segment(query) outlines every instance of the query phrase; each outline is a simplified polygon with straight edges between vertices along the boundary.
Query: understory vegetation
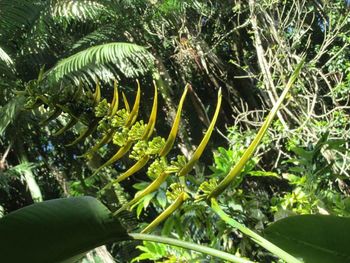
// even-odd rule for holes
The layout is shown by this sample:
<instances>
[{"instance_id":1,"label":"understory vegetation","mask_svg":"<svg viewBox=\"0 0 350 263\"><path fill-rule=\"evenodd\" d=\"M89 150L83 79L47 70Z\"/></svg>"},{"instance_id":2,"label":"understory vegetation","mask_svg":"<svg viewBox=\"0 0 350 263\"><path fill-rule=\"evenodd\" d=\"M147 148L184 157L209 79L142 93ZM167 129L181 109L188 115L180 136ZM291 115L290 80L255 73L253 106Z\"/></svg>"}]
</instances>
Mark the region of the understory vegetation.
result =
<instances>
[{"instance_id":1,"label":"understory vegetation","mask_svg":"<svg viewBox=\"0 0 350 263\"><path fill-rule=\"evenodd\" d=\"M79 262L83 263L148 262L350 262L350 153L350 2L343 0L326 1L320 0L225 0L221 1L133 0L0 0L0 262Z\"/></svg>"}]
</instances>

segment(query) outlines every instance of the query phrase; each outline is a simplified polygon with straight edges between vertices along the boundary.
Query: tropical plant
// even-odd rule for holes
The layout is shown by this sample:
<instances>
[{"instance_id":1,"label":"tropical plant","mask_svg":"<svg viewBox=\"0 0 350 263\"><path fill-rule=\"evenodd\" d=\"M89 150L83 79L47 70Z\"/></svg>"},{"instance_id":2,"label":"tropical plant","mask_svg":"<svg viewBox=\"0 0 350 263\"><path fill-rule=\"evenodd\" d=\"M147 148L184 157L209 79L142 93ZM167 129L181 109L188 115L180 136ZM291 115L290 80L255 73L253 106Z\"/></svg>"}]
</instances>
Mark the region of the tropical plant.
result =
<instances>
[{"instance_id":1,"label":"tropical plant","mask_svg":"<svg viewBox=\"0 0 350 263\"><path fill-rule=\"evenodd\" d=\"M300 262L295 258L260 236L234 220L229 218L221 209L216 201L216 197L232 182L233 178L239 174L241 170L253 154L257 146L270 125L282 102L298 75L303 64L301 61L292 76L278 102L267 117L262 127L253 141L238 162L220 184L210 182L206 188L200 186L201 190L204 191L204 195L198 196L197 199L202 200L207 200L211 205L213 210L224 220L244 233L252 238L256 242L271 252L288 262ZM131 111L126 105L126 110L122 110L123 114L117 114L118 96L117 86L115 86L114 98L110 106L105 100L100 103L100 88L98 84L92 99L92 104L96 106L96 118L115 116L110 114L115 112L116 118L111 121L111 123L120 123L122 126L115 132L113 140L117 142L121 147L111 160L119 159L130 148L129 144L132 139L137 140L149 137L152 132L149 127L154 127L156 110L152 110L150 121L142 130L140 124L132 126L129 131L123 132L131 126L136 119L140 97L140 86L137 94L134 105ZM191 170L203 151L213 130L218 114L220 108L221 98L220 93L219 95L217 107L209 129L190 160L187 162L182 161L174 162L172 166L168 166L165 160L163 165L159 166L161 161L154 162L156 166L151 169L154 179L152 183L136 195L132 200L121 206L117 211L112 214L97 215L98 220L102 222L106 222L105 217L118 216L123 211L149 194L157 190L170 174L175 172L181 180L184 176ZM175 196L174 203L166 209L151 223L139 234L132 234L143 237L143 233L148 232L155 228L159 223L163 221L178 208L188 197L190 193L186 193L186 184L183 179L177 187L173 187L172 195ZM179 110L169 137L161 146L156 147L160 156L163 157L168 153L174 143L174 139L179 123L179 118L185 95L180 102ZM86 248L80 250L87 250L94 240L90 241L84 238L84 240L87 244L72 243L72 247L72 252L66 254L64 258L57 258L57 260L66 260L73 257L76 261L77 249L86 246ZM9 227L5 225L17 220L10 217L16 217L16 212L7 216L2 219L3 227L9 229ZM110 236L105 232L101 234L101 241L106 241L114 235ZM147 149L138 152L139 145L132 154L134 156L141 153L147 154ZM55 134L57 134L72 126L68 123L65 127ZM37 205L35 209L45 208L46 205ZM40 257L33 256L33 260L40 261ZM54 234L53 236L59 240L63 238ZM218 253L217 256L224 258L223 254ZM157 99L155 99L154 108L157 106ZM106 129L108 131L116 126L112 126ZM127 100L124 98L124 104L128 105ZM154 147L151 147L149 151L154 152ZM102 210L102 208L96 208L91 211L98 210ZM45 221L52 223L52 218ZM139 131L135 130L133 131L132 127L136 127ZM63 216L54 215L56 219ZM239 260L244 261L244 260L233 258L230 260ZM122 174L121 179L127 178ZM45 103L45 98L40 100ZM62 256L62 251L57 256ZM144 156L138 156L140 160ZM136 170L133 166L131 170ZM131 173L127 170L126 174ZM73 249L76 244L78 247ZM108 161L107 164L113 163ZM18 215L19 218L24 216ZM25 207L22 211L26 211ZM20 210L17 214L21 214Z\"/></svg>"},{"instance_id":2,"label":"tropical plant","mask_svg":"<svg viewBox=\"0 0 350 263\"><path fill-rule=\"evenodd\" d=\"M90 0L86 1L5 1L0 2L0 13L4 21L0 26L0 107L1 160L0 203L6 213L35 201L73 195L91 195L97 197L114 213L124 205L136 210L136 217L124 210L118 214L118 220L127 215L129 232L151 231L205 245L259 261L274 261L272 254L254 244L249 238L219 219L206 198L218 184L227 190L218 197L216 210L228 222L251 234L244 226L259 233L272 221L294 214L323 213L347 216L349 189L348 185L349 165L347 152L349 137L348 113L349 59L349 16L346 1L234 1L117 1ZM307 62L301 74L301 79L287 95L285 105L278 113L256 155L243 166L230 170L243 157L249 155L244 150L255 137L256 129L262 125L266 110L275 105L295 64L305 56ZM193 143L201 140L204 129L210 126L209 113L215 112L213 100L220 86L223 94L222 105L213 138L202 155L202 162L190 161L193 171L179 178L172 173L152 194L145 192L160 171L168 169L172 172L190 160L195 150ZM133 82L136 75L141 81L139 120L146 120L154 105L152 83L154 77L160 97L158 102L158 120L155 124L158 140L138 140L146 124L136 120L120 124L128 114L128 98L136 92ZM139 245L148 256L172 258L170 253L183 253L184 260L208 261L207 257L163 246L153 246L146 242L144 246L134 242L129 247L119 243L108 250L126 262L139 255L129 252ZM169 153L156 151L166 140L168 132L176 121L176 108L182 108L184 120L178 128L176 142L167 141ZM193 85L187 92L188 100L178 107L176 101L188 81ZM124 97L124 111L115 108L116 95ZM215 155L212 173L208 168L212 151ZM131 202L137 191L145 196ZM101 84L101 91L93 94L92 88ZM227 126L234 127L226 137L224 130ZM112 83L116 78L120 95ZM226 218L224 212L239 223ZM152 161L147 173L144 167ZM303 256L293 248L297 257ZM119 148L123 150L113 158ZM336 254L344 253L331 249Z\"/></svg>"}]
</instances>

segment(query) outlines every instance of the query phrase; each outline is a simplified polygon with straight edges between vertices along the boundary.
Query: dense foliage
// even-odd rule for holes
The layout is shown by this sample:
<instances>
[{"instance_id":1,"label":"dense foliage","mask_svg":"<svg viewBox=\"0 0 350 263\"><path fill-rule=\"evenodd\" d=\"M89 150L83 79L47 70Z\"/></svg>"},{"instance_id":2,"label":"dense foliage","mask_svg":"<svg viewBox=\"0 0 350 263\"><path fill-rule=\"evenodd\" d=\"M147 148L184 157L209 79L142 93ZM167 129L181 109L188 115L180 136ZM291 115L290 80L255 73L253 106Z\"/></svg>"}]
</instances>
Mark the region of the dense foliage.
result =
<instances>
[{"instance_id":1,"label":"dense foliage","mask_svg":"<svg viewBox=\"0 0 350 263\"><path fill-rule=\"evenodd\" d=\"M349 153L350 71L350 21L349 2L342 0L331 1L233 0L218 1L134 0L56 0L50 1L0 0L0 108L0 216L35 202L57 198L88 195L98 198L113 213L118 213L128 231L139 232L145 229L154 233L204 245L259 262L279 262L274 252L256 245L239 227L229 227L210 206L206 199L240 160L284 90L297 65L306 60L300 73L256 151L217 199L223 211L239 223L260 234L273 222L295 215L316 214L348 217L350 209ZM188 250L148 241L141 243L122 242L90 252L81 262L126 262L148 260L159 262L215 262L214 258ZM156 191L144 192L164 171L183 175L163 178ZM179 206L159 224L147 226L175 202Z\"/></svg>"}]
</instances>

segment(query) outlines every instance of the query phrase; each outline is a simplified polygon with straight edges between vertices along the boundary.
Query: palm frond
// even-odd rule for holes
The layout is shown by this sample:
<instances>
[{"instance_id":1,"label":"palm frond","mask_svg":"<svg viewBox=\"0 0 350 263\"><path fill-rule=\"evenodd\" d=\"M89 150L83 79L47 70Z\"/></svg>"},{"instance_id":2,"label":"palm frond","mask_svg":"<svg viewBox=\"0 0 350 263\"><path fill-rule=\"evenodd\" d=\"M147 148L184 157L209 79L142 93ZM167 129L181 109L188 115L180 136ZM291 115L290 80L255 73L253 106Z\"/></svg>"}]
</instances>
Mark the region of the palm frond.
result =
<instances>
[{"instance_id":1,"label":"palm frond","mask_svg":"<svg viewBox=\"0 0 350 263\"><path fill-rule=\"evenodd\" d=\"M4 78L6 75L6 82L10 82L10 78L14 76L15 70L14 62L11 57L7 54L5 50L0 47L0 76L1 74ZM0 81L0 87L2 86L3 82Z\"/></svg>"},{"instance_id":2,"label":"palm frond","mask_svg":"<svg viewBox=\"0 0 350 263\"><path fill-rule=\"evenodd\" d=\"M81 38L76 42L75 42L70 51L75 52L87 48L91 46L98 45L104 43L108 43L109 41L117 36L116 26L112 24L108 25L106 25L102 26L91 32Z\"/></svg>"},{"instance_id":3,"label":"palm frond","mask_svg":"<svg viewBox=\"0 0 350 263\"><path fill-rule=\"evenodd\" d=\"M50 9L50 13L53 19L58 21L63 20L69 21L76 20L84 21L89 20L94 20L104 14L112 15L114 10L108 7L110 1L104 3L105 1L81 0L76 1L70 0L56 0Z\"/></svg>"},{"instance_id":4,"label":"palm frond","mask_svg":"<svg viewBox=\"0 0 350 263\"><path fill-rule=\"evenodd\" d=\"M8 36L13 36L15 31L16 32L19 30L23 30L23 27L30 26L37 16L40 11L40 7L38 5L34 5L33 1L21 0L2 0L0 3L0 14L1 18L0 29L0 37L4 40L8 41Z\"/></svg>"},{"instance_id":5,"label":"palm frond","mask_svg":"<svg viewBox=\"0 0 350 263\"><path fill-rule=\"evenodd\" d=\"M88 48L58 62L46 75L47 80L56 82L61 80L64 77L76 78L82 75L90 75L102 70L107 70L104 72L112 72L116 69L124 75L131 78L141 75L148 71L153 64L154 58L144 47L129 43L118 43L114 42L112 43L104 44Z\"/></svg>"},{"instance_id":6,"label":"palm frond","mask_svg":"<svg viewBox=\"0 0 350 263\"><path fill-rule=\"evenodd\" d=\"M13 62L10 56L0 47L0 61L3 61L6 65L11 66L13 65Z\"/></svg>"},{"instance_id":7,"label":"palm frond","mask_svg":"<svg viewBox=\"0 0 350 263\"><path fill-rule=\"evenodd\" d=\"M22 97L16 97L11 100L4 106L0 108L0 135L1 137L8 126L8 125L12 123L15 119L22 107L21 106L23 103L24 98Z\"/></svg>"}]
</instances>

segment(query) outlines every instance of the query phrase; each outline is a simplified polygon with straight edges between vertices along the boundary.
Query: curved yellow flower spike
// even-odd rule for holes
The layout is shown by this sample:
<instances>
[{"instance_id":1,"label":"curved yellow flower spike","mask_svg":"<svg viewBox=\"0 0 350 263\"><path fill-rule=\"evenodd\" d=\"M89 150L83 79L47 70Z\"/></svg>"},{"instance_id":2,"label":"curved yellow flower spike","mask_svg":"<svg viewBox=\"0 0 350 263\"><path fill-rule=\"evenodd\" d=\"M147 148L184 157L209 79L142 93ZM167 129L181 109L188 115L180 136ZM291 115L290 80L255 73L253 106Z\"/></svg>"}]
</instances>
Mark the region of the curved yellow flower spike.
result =
<instances>
[{"instance_id":1,"label":"curved yellow flower spike","mask_svg":"<svg viewBox=\"0 0 350 263\"><path fill-rule=\"evenodd\" d=\"M117 80L114 80L114 93L110 108L110 116L114 116L116 113L118 109L119 105L119 100L118 85Z\"/></svg>"},{"instance_id":2,"label":"curved yellow flower spike","mask_svg":"<svg viewBox=\"0 0 350 263\"><path fill-rule=\"evenodd\" d=\"M144 197L149 194L157 190L160 186L167 178L169 175L169 173L165 172L163 172L149 185L143 190L136 195L135 196L132 200L124 205L113 214L115 216L119 214L121 212L127 209L139 201Z\"/></svg>"},{"instance_id":3,"label":"curved yellow flower spike","mask_svg":"<svg viewBox=\"0 0 350 263\"><path fill-rule=\"evenodd\" d=\"M175 141L179 126L180 122L182 109L184 103L185 97L186 99L187 92L190 86L191 85L187 84L184 91L179 103L178 109L174 120L173 125L170 132L165 144L163 148L160 153L161 158L162 157L167 155L172 148Z\"/></svg>"},{"instance_id":4,"label":"curved yellow flower spike","mask_svg":"<svg viewBox=\"0 0 350 263\"><path fill-rule=\"evenodd\" d=\"M221 88L218 93L218 98L215 112L211 122L208 128L208 129L199 145L189 161L188 162L180 171L178 175L183 176L189 173L192 169L194 165L199 159L203 152L210 138L215 126L221 106L222 99L222 95Z\"/></svg>"},{"instance_id":5,"label":"curved yellow flower spike","mask_svg":"<svg viewBox=\"0 0 350 263\"><path fill-rule=\"evenodd\" d=\"M228 174L219 184L208 196L208 200L215 198L223 192L230 184L236 176L240 174L245 165L251 157L262 139L268 128L271 124L281 105L293 84L299 75L302 67L304 63L303 59L297 66L295 70L289 80L285 88L277 101L266 118L263 124L259 130L256 136L247 149L246 149L241 158L232 168Z\"/></svg>"},{"instance_id":6,"label":"curved yellow flower spike","mask_svg":"<svg viewBox=\"0 0 350 263\"><path fill-rule=\"evenodd\" d=\"M152 134L154 130L155 125L157 116L158 102L158 94L157 87L155 81L153 81L154 87L154 95L153 104L149 120L144 133L143 137L140 139L144 140L148 140Z\"/></svg>"},{"instance_id":7,"label":"curved yellow flower spike","mask_svg":"<svg viewBox=\"0 0 350 263\"><path fill-rule=\"evenodd\" d=\"M137 81L137 86L138 84L137 92L135 100L132 111L131 111L127 120L125 126L128 127L132 126L135 122L137 118L140 104L141 93L140 84L138 80Z\"/></svg>"},{"instance_id":8,"label":"curved yellow flower spike","mask_svg":"<svg viewBox=\"0 0 350 263\"><path fill-rule=\"evenodd\" d=\"M150 232L162 222L167 219L170 215L180 207L188 197L189 197L187 193L183 192L182 191L179 195L171 205L165 210L155 219L144 229L140 232L143 233L148 233Z\"/></svg>"}]
</instances>

